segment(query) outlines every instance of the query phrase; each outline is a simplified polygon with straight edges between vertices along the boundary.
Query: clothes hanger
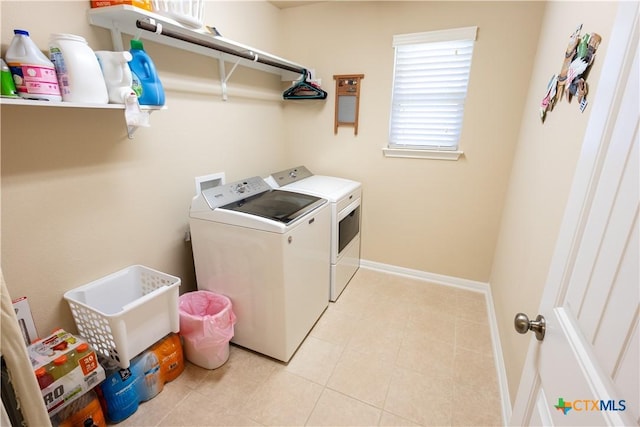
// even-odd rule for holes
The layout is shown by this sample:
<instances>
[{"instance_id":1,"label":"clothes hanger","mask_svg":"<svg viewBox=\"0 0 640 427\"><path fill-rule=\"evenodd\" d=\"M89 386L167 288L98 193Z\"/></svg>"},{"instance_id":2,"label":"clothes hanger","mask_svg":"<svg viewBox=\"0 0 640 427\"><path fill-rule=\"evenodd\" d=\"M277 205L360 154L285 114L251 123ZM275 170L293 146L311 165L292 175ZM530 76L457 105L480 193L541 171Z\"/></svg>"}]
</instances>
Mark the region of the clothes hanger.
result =
<instances>
[{"instance_id":1,"label":"clothes hanger","mask_svg":"<svg viewBox=\"0 0 640 427\"><path fill-rule=\"evenodd\" d=\"M299 80L291 87L283 92L283 99L326 99L328 93L314 84L310 83L307 79L310 74L307 70L304 70L303 74Z\"/></svg>"},{"instance_id":2,"label":"clothes hanger","mask_svg":"<svg viewBox=\"0 0 640 427\"><path fill-rule=\"evenodd\" d=\"M325 99L328 93L318 87L318 86L311 83L307 80L310 74L307 70L304 70L303 74L299 80L290 88L283 93L283 99Z\"/></svg>"}]
</instances>

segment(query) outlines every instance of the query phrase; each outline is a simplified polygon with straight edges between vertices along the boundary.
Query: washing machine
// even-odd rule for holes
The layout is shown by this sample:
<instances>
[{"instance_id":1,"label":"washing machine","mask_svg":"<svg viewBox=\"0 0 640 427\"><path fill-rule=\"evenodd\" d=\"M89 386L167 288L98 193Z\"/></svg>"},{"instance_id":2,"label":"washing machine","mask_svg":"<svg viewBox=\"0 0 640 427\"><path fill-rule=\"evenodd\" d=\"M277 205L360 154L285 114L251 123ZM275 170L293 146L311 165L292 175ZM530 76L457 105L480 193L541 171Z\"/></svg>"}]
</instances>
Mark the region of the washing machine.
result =
<instances>
[{"instance_id":1,"label":"washing machine","mask_svg":"<svg viewBox=\"0 0 640 427\"><path fill-rule=\"evenodd\" d=\"M361 204L362 186L360 182L338 177L315 175L304 166L293 168L271 174L266 181L274 188L297 192L327 199L330 205L331 213L331 225L329 232L331 236L330 287L329 297L332 302L336 301L360 266L360 256Z\"/></svg>"},{"instance_id":2,"label":"washing machine","mask_svg":"<svg viewBox=\"0 0 640 427\"><path fill-rule=\"evenodd\" d=\"M331 239L327 232L331 221L330 205L325 198L289 191L274 189L259 176L203 190L193 198L190 209L190 229L198 290L208 290L230 297L236 318L235 334L231 342L287 363L328 305L329 261Z\"/></svg>"}]
</instances>

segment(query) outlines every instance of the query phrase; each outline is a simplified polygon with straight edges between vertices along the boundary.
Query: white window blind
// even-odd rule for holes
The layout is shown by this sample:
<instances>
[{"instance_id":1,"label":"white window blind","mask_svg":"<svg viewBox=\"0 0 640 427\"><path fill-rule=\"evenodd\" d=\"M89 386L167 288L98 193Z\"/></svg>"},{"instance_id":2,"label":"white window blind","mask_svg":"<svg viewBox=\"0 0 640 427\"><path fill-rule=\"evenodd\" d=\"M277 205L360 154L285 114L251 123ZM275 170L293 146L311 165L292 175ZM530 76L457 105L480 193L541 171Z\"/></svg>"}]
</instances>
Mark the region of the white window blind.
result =
<instances>
[{"instance_id":1,"label":"white window blind","mask_svg":"<svg viewBox=\"0 0 640 427\"><path fill-rule=\"evenodd\" d=\"M395 60L389 142L389 149L457 150L462 123L474 43L477 32L477 26L456 29L394 36Z\"/></svg>"}]
</instances>

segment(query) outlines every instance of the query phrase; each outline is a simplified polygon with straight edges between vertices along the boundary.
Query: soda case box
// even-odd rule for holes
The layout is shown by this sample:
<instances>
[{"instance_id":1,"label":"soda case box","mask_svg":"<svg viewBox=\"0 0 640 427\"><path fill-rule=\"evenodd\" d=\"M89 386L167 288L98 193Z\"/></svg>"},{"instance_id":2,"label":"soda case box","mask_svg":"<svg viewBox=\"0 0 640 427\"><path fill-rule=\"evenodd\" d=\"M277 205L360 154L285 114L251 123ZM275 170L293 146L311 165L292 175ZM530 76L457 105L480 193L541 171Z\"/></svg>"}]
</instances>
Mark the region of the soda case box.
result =
<instances>
[{"instance_id":1,"label":"soda case box","mask_svg":"<svg viewBox=\"0 0 640 427\"><path fill-rule=\"evenodd\" d=\"M106 7L118 5L129 5L133 6L150 11L152 11L152 4L151 0L91 0L91 7L93 8Z\"/></svg>"},{"instance_id":2,"label":"soda case box","mask_svg":"<svg viewBox=\"0 0 640 427\"><path fill-rule=\"evenodd\" d=\"M30 345L28 351L35 374L40 386L45 405L50 416L54 415L97 385L105 379L105 371L99 363L96 353L85 340L69 333L62 329L58 329L51 335Z\"/></svg>"}]
</instances>

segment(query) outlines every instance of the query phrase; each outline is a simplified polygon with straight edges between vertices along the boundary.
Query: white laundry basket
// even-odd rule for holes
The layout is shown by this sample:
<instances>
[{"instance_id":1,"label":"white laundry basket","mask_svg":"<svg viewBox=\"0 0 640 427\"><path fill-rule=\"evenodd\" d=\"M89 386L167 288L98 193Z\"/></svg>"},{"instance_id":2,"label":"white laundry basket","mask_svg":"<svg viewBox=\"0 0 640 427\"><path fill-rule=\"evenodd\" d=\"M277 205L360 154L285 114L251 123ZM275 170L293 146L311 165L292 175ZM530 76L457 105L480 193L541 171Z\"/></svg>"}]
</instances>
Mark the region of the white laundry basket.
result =
<instances>
[{"instance_id":1,"label":"white laundry basket","mask_svg":"<svg viewBox=\"0 0 640 427\"><path fill-rule=\"evenodd\" d=\"M203 27L204 0L152 0L153 11L159 14L166 16L175 20L182 24L192 28L199 29Z\"/></svg>"},{"instance_id":2,"label":"white laundry basket","mask_svg":"<svg viewBox=\"0 0 640 427\"><path fill-rule=\"evenodd\" d=\"M98 353L116 361L121 368L128 368L131 359L171 332L179 332L178 288L181 282L179 278L139 265L134 265L100 279L66 292L64 296L70 307L79 334L87 340Z\"/></svg>"}]
</instances>

